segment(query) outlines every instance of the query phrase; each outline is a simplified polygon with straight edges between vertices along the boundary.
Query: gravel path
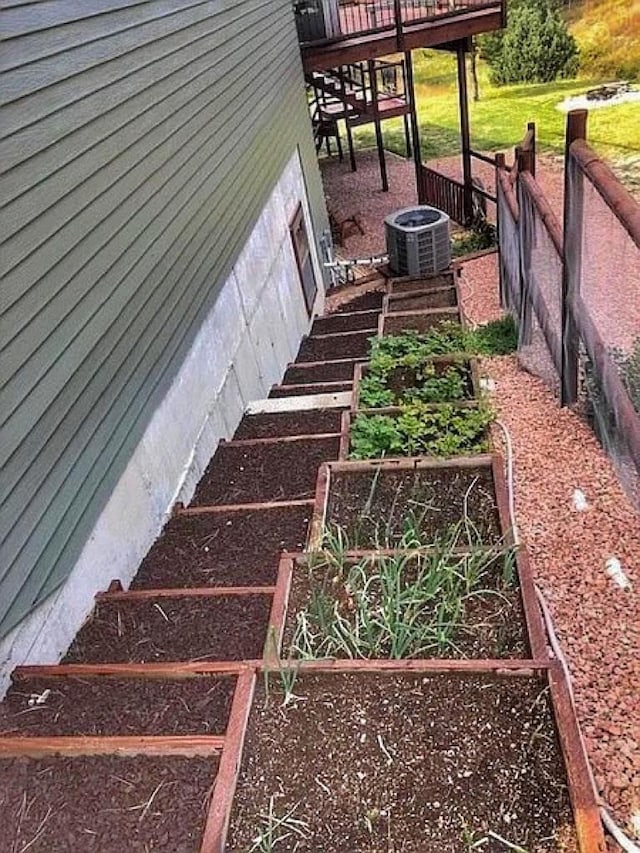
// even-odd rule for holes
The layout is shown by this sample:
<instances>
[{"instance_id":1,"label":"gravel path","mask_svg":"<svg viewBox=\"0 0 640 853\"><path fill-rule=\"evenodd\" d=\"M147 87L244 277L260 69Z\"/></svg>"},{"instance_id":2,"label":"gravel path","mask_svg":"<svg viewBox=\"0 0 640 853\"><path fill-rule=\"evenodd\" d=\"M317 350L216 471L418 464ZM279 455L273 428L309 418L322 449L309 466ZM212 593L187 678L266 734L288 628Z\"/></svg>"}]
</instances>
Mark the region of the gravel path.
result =
<instances>
[{"instance_id":1,"label":"gravel path","mask_svg":"<svg viewBox=\"0 0 640 853\"><path fill-rule=\"evenodd\" d=\"M559 409L555 398L544 382L521 369L515 356L483 360L483 368L497 383L493 401L513 440L516 472L516 512L521 535L530 550L534 574L550 605L556 629L572 671L578 712L600 790L622 825L640 819L640 522L618 483L612 466L587 425L571 411ZM461 284L465 311L475 323L491 319L499 313L496 276L487 258L465 264ZM613 555L619 559L633 587L624 592L605 574L605 561ZM572 496L575 488L583 490L590 507L582 513L573 508Z\"/></svg>"}]
</instances>

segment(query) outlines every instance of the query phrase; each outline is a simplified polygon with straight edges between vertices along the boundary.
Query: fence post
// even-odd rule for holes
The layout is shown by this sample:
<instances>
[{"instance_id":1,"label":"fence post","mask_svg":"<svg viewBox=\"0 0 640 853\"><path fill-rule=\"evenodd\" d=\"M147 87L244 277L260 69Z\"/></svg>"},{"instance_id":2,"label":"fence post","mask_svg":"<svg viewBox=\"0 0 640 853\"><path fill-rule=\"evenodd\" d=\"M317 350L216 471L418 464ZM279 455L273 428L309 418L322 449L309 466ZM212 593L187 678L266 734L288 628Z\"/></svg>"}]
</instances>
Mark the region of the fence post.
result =
<instances>
[{"instance_id":1,"label":"fence post","mask_svg":"<svg viewBox=\"0 0 640 853\"><path fill-rule=\"evenodd\" d=\"M465 46L464 41L459 41L456 47L457 55L458 90L459 98L460 132L461 138L463 179L464 191L464 204L463 217L465 226L471 226L473 219L473 190L470 148L470 135L467 84Z\"/></svg>"},{"instance_id":2,"label":"fence post","mask_svg":"<svg viewBox=\"0 0 640 853\"><path fill-rule=\"evenodd\" d=\"M566 129L564 169L565 173L564 192L563 236L562 311L562 351L561 406L576 403L578 394L579 352L579 338L573 312L574 297L579 292L581 276L584 203L584 180L581 169L573 162L570 148L573 142L578 139L585 139L588 113L585 109L568 112Z\"/></svg>"},{"instance_id":3,"label":"fence post","mask_svg":"<svg viewBox=\"0 0 640 853\"><path fill-rule=\"evenodd\" d=\"M500 179L500 172L505 169L506 163L506 159L504 153L498 153L495 157L495 176L496 198L496 222L498 238L498 245L499 249L498 256L499 287L500 301L501 307L505 310L510 308L510 299L506 288L503 264L502 236L500 210L502 194L502 185Z\"/></svg>"},{"instance_id":4,"label":"fence post","mask_svg":"<svg viewBox=\"0 0 640 853\"><path fill-rule=\"evenodd\" d=\"M535 122L529 122L527 125L527 129L532 135L530 151L531 152L530 165L530 171L533 177L536 178L536 163L537 159L536 140L536 126Z\"/></svg>"},{"instance_id":5,"label":"fence post","mask_svg":"<svg viewBox=\"0 0 640 853\"><path fill-rule=\"evenodd\" d=\"M405 89L409 99L410 113L410 120L412 137L413 153L416 176L416 185L419 204L425 204L425 197L423 185L423 180L422 159L420 141L420 135L415 95L412 56L411 50L405 52L404 56L405 64Z\"/></svg>"},{"instance_id":6,"label":"fence post","mask_svg":"<svg viewBox=\"0 0 640 853\"><path fill-rule=\"evenodd\" d=\"M531 226L529 214L529 206L524 199L524 192L521 187L520 175L525 171L530 171L531 163L531 152L517 145L515 153L517 168L516 191L519 211L518 224L518 233L520 261L520 307L519 330L519 346L527 346L532 343L533 323L532 305L529 291L530 287L532 243Z\"/></svg>"}]
</instances>

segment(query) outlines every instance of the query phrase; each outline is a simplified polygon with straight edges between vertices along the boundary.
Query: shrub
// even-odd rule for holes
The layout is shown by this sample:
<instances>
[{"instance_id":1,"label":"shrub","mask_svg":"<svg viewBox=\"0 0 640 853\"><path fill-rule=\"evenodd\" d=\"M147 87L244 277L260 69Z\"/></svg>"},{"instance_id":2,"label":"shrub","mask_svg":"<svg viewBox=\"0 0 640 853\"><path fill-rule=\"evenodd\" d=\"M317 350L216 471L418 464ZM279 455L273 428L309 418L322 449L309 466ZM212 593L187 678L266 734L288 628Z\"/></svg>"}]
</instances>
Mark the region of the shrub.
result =
<instances>
[{"instance_id":1,"label":"shrub","mask_svg":"<svg viewBox=\"0 0 640 853\"><path fill-rule=\"evenodd\" d=\"M562 17L556 0L517 0L510 4L507 27L502 33L481 39L481 54L487 61L490 67L490 80L498 85L526 82L550 82L560 77L570 77L576 75L578 68L578 47Z\"/></svg>"}]
</instances>

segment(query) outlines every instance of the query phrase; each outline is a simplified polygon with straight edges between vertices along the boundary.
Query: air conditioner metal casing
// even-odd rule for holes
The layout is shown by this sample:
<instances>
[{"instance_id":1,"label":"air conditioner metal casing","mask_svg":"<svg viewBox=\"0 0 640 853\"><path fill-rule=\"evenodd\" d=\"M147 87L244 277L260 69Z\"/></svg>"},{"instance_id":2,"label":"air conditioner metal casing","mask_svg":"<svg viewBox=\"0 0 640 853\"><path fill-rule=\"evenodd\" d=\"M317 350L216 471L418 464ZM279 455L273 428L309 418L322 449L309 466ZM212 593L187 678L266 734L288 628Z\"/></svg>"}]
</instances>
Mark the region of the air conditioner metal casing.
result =
<instances>
[{"instance_id":1,"label":"air conditioner metal casing","mask_svg":"<svg viewBox=\"0 0 640 853\"><path fill-rule=\"evenodd\" d=\"M449 231L449 216L441 210L427 205L419 205L398 210L384 219L387 251L390 269L398 275L434 275L446 269L451 264L451 241Z\"/></svg>"}]
</instances>

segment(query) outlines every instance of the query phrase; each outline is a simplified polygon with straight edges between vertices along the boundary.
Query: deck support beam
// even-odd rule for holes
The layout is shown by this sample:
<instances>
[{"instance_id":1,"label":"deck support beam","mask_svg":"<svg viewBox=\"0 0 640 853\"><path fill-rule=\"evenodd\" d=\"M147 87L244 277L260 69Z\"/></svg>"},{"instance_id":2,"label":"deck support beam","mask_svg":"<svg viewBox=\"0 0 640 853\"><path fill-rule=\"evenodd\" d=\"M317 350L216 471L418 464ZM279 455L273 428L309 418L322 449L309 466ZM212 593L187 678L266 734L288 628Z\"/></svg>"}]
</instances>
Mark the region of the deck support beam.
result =
<instances>
[{"instance_id":1,"label":"deck support beam","mask_svg":"<svg viewBox=\"0 0 640 853\"><path fill-rule=\"evenodd\" d=\"M342 98L344 109L344 120L348 146L351 171L355 173L357 169L352 130L349 115L349 104L347 103L346 82L346 74L345 70L341 65L340 69Z\"/></svg>"},{"instance_id":2,"label":"deck support beam","mask_svg":"<svg viewBox=\"0 0 640 853\"><path fill-rule=\"evenodd\" d=\"M466 41L462 40L456 45L458 80L460 127L462 158L462 164L464 191L464 225L470 225L473 218L473 188L471 166L471 155L468 98L465 51Z\"/></svg>"},{"instance_id":3,"label":"deck support beam","mask_svg":"<svg viewBox=\"0 0 640 853\"><path fill-rule=\"evenodd\" d=\"M368 68L370 83L375 130L380 169L382 188L383 192L388 192L389 187L388 182L384 145L378 102L377 73L374 60L368 60Z\"/></svg>"},{"instance_id":4,"label":"deck support beam","mask_svg":"<svg viewBox=\"0 0 640 853\"><path fill-rule=\"evenodd\" d=\"M405 91L409 104L410 110L409 114L410 118L413 154L416 176L416 185L417 195L419 203L424 203L422 188L421 174L422 168L419 127L415 94L413 68L411 51L409 50L404 53L405 63Z\"/></svg>"}]
</instances>

